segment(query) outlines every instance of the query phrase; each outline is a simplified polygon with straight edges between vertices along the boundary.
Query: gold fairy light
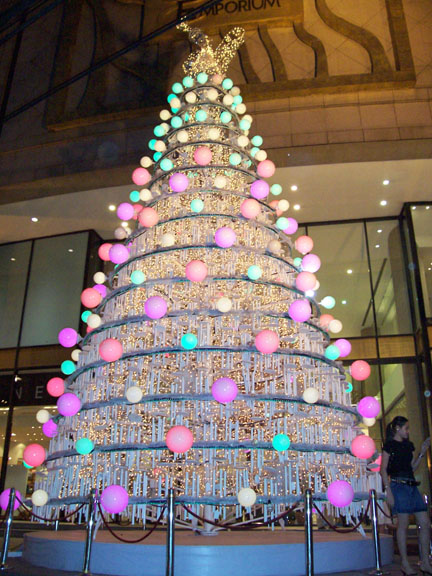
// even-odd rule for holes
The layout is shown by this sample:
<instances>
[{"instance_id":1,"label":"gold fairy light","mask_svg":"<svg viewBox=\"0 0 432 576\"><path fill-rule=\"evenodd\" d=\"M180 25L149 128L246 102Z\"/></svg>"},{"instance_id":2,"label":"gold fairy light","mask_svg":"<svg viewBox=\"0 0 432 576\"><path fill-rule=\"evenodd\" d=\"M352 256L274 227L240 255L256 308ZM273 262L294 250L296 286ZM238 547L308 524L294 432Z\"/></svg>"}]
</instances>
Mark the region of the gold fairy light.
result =
<instances>
[{"instance_id":1,"label":"gold fairy light","mask_svg":"<svg viewBox=\"0 0 432 576\"><path fill-rule=\"evenodd\" d=\"M203 31L198 28L192 28L186 23L182 23L176 28L188 33L190 41L197 45L199 49L191 54L187 59L183 65L184 72L192 77L196 77L199 73L204 72L208 74L224 74L227 70L238 49L245 40L245 33L244 29L237 27L233 28L229 33L225 35L221 42L214 50L209 38Z\"/></svg>"}]
</instances>

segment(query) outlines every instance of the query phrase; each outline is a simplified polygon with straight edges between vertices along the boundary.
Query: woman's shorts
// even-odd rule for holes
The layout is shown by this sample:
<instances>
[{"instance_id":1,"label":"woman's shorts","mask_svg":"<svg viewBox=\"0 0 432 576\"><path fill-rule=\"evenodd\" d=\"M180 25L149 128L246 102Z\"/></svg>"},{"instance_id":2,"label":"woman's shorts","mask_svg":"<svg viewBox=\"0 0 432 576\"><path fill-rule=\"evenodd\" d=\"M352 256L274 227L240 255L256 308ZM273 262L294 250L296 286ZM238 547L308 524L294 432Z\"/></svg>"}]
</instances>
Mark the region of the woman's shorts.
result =
<instances>
[{"instance_id":1,"label":"woman's shorts","mask_svg":"<svg viewBox=\"0 0 432 576\"><path fill-rule=\"evenodd\" d=\"M411 513L427 511L427 506L422 497L417 487L392 481L390 486L394 501L393 513Z\"/></svg>"}]
</instances>

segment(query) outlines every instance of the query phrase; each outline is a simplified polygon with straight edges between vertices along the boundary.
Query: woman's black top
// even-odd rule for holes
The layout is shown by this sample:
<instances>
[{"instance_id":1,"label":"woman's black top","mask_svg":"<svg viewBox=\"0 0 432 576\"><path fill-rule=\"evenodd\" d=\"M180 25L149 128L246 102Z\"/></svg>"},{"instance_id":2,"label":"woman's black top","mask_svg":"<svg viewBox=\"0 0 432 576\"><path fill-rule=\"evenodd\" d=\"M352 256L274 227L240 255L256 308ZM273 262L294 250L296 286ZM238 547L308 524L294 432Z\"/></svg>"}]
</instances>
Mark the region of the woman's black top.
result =
<instances>
[{"instance_id":1,"label":"woman's black top","mask_svg":"<svg viewBox=\"0 0 432 576\"><path fill-rule=\"evenodd\" d=\"M399 442L395 440L386 441L382 449L390 455L387 471L388 475L392 478L403 478L414 479L414 476L412 466L413 453L415 449L414 444L407 440Z\"/></svg>"}]
</instances>

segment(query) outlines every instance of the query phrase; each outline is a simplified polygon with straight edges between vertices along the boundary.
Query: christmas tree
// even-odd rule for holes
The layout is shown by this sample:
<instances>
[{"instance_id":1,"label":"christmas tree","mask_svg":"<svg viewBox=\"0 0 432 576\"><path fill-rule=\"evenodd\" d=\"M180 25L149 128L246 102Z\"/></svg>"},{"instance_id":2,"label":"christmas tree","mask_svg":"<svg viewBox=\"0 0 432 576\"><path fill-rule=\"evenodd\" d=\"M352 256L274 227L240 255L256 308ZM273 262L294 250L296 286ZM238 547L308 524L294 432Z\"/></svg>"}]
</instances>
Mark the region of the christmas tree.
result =
<instances>
[{"instance_id":1,"label":"christmas tree","mask_svg":"<svg viewBox=\"0 0 432 576\"><path fill-rule=\"evenodd\" d=\"M85 289L81 298L88 330L82 341L74 330L67 328L60 333L60 342L68 348L80 344L61 368L67 379L52 378L47 388L58 400L59 415L43 423L44 434L52 438L48 453L34 445L28 446L23 458L30 466L46 462L47 471L38 482L35 505L71 504L82 501L95 487L102 495L102 504L108 512L124 511L133 521L145 518L147 504L173 487L179 499L192 505L207 504L223 507L261 504L267 513L276 513L299 499L306 488L311 488L316 498L344 507L344 514L357 515L369 489L376 488L376 475L366 475L366 461L376 450L372 439L358 431L359 413L351 404L350 390L340 358L350 355L351 345L343 338L330 345L329 332L341 331L341 322L323 313L311 294L319 285L315 275L321 264L308 235L291 240L299 225L285 214L289 203L276 197L283 191L279 184L268 185L276 167L262 148L262 137L251 134L252 117L248 115L239 90L224 72L244 36L243 30L234 29L215 50L203 32L181 24L198 47L184 64L186 76L174 84L168 97L169 109L162 111L149 146L154 158L144 157L132 177L138 188L118 208L118 218L129 222L130 229L120 227L114 232L119 243L101 245L99 256L115 264L106 289L104 272L95 274L95 286ZM359 360L351 366L352 376L360 380L368 376L369 366ZM371 418L379 412L375 398L365 398L362 414ZM321 302L331 308L335 301L329 296Z\"/></svg>"}]
</instances>

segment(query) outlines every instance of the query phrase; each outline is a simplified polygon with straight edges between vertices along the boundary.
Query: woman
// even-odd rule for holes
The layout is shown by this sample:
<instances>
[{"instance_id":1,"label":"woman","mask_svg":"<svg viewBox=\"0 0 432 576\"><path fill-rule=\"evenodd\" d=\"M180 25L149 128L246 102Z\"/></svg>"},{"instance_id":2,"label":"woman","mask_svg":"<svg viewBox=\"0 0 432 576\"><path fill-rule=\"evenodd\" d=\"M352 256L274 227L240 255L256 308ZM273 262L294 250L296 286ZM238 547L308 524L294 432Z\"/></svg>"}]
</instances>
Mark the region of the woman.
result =
<instances>
[{"instance_id":1,"label":"woman","mask_svg":"<svg viewBox=\"0 0 432 576\"><path fill-rule=\"evenodd\" d=\"M427 507L417 488L418 483L415 481L414 474L430 445L430 437L423 442L419 455L415 459L414 454L415 447L409 440L409 424L407 419L397 415L387 427L386 434L386 441L383 447L382 459L380 472L387 495L387 501L394 513L398 515L397 537L398 547L402 562L402 571L406 576L418 574L409 564L407 554L407 530L409 522L409 515L414 513L420 530L420 548L421 560L420 569L424 575L432 574L432 567L429 561L430 533L430 521Z\"/></svg>"}]
</instances>

